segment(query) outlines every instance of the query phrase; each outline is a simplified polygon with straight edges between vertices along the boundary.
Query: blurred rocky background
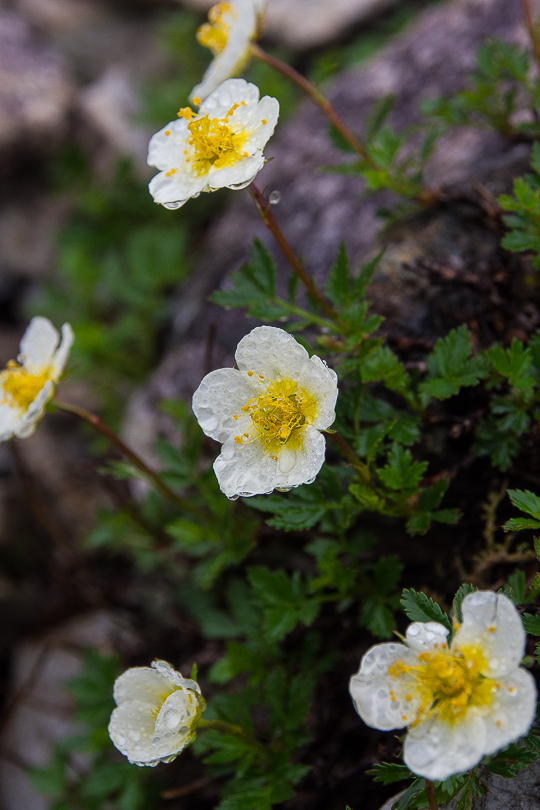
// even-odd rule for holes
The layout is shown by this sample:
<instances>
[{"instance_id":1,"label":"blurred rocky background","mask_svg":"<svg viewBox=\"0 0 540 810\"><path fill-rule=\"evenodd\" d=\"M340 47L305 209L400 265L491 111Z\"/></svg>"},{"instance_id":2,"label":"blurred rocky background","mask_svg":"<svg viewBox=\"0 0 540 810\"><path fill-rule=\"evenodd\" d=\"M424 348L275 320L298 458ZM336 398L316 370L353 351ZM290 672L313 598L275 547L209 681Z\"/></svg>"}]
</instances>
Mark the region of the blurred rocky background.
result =
<instances>
[{"instance_id":1,"label":"blurred rocky background","mask_svg":"<svg viewBox=\"0 0 540 810\"><path fill-rule=\"evenodd\" d=\"M62 386L62 399L102 412L154 464L154 437L163 432L175 441L170 419L159 407L161 400L176 397L188 400L205 372L232 361L234 345L253 326L239 313L225 312L207 303L207 295L244 261L253 235L270 243L247 194L229 192L194 201L180 212L166 212L153 204L144 186L153 173L146 165L147 139L182 106L209 59L193 38L210 2L197 0L174 3L143 0L14 0L0 4L0 362L15 358L28 317L39 312L60 323L71 320L77 336L70 376ZM161 614L157 645L168 639L180 619L172 588L146 575L126 564L113 566L100 556L98 539L92 535L96 510L128 502L132 495L126 486L98 473L92 456L110 453L65 415L50 414L32 438L0 446L0 676L4 714L0 714L0 807L4 810L40 810L51 804L36 792L25 775L29 766L47 762L52 740L73 727L62 682L78 670L83 647L145 651L145 615ZM419 100L459 89L474 66L476 49L486 37L497 35L509 41L526 43L519 0L269 0L265 45L325 85L347 124L360 132L372 103L383 94L396 94L392 123L399 129L416 121ZM371 292L376 308L387 316L395 337L432 340L463 319L461 287L487 284L499 259L498 241L482 208L466 199L471 190L497 196L527 164L529 145L506 143L496 135L464 129L443 140L430 165L429 180L459 200L415 216L379 237L387 250ZM329 143L323 117L280 78L256 64L246 74L282 102L282 123L267 152L276 159L265 168L259 182L282 196L274 212L309 269L320 280L344 240L356 265L372 252L382 228L377 210L386 200L362 198L362 181L319 170L343 158ZM510 311L503 327L508 337L532 326ZM482 301L469 298L470 322L483 318ZM448 272L453 273L454 304L449 303ZM447 278L434 278L442 267Z\"/></svg>"}]
</instances>

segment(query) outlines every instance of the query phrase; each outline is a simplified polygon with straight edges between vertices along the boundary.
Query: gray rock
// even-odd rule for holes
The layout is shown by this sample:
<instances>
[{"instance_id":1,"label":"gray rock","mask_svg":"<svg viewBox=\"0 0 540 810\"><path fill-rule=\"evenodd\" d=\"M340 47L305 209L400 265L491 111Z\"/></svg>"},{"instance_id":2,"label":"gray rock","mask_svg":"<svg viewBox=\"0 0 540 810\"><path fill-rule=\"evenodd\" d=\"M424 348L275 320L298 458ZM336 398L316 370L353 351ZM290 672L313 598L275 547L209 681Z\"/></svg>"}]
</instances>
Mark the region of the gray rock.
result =
<instances>
[{"instance_id":1,"label":"gray rock","mask_svg":"<svg viewBox=\"0 0 540 810\"><path fill-rule=\"evenodd\" d=\"M64 132L74 90L61 56L55 51L41 44L33 35L25 21L14 13L0 9L0 150L15 149L28 153L33 150L46 151L61 138Z\"/></svg>"},{"instance_id":2,"label":"gray rock","mask_svg":"<svg viewBox=\"0 0 540 810\"><path fill-rule=\"evenodd\" d=\"M48 763L55 742L77 733L79 729L72 716L73 709L72 700L65 690L65 683L80 672L84 648L93 647L108 655L120 651L134 651L138 640L122 615L100 610L76 618L57 628L40 639L23 642L14 652L10 687L6 713L0 739L0 801L4 810L46 810L52 802L36 792L27 773L27 768L43 766Z\"/></svg>"}]
</instances>

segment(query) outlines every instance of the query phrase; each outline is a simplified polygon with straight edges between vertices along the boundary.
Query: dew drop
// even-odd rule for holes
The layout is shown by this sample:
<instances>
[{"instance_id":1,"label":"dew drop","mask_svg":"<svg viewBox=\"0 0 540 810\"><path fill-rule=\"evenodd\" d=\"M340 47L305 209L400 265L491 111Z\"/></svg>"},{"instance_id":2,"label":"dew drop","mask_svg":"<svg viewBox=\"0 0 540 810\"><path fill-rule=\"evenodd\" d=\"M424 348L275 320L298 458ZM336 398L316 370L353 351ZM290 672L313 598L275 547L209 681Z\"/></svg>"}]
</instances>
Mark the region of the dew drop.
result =
<instances>
[{"instance_id":1,"label":"dew drop","mask_svg":"<svg viewBox=\"0 0 540 810\"><path fill-rule=\"evenodd\" d=\"M269 198L269 204L272 205L278 205L281 200L281 192L275 190L270 193Z\"/></svg>"}]
</instances>

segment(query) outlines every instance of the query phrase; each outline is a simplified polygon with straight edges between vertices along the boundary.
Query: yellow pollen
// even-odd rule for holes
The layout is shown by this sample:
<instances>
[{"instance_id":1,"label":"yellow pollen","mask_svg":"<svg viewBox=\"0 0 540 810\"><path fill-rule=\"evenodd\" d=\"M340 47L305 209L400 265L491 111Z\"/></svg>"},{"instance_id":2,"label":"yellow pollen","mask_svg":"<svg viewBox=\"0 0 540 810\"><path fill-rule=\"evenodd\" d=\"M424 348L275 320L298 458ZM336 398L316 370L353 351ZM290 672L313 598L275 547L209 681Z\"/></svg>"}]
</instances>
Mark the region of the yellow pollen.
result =
<instances>
[{"instance_id":1,"label":"yellow pollen","mask_svg":"<svg viewBox=\"0 0 540 810\"><path fill-rule=\"evenodd\" d=\"M418 654L418 665L408 665L401 661L397 661L389 667L388 674L398 680L399 686L404 688L399 696L409 702L415 694L419 699L420 707L412 726L432 717L436 717L443 722L452 725L461 720L470 708L488 706L492 704L494 694L499 686L496 682L482 675L486 668L486 661L482 648L471 646L454 651L442 648Z\"/></svg>"},{"instance_id":2,"label":"yellow pollen","mask_svg":"<svg viewBox=\"0 0 540 810\"><path fill-rule=\"evenodd\" d=\"M254 374L254 372L252 371L248 371L247 373L249 377L252 377Z\"/></svg>"},{"instance_id":3,"label":"yellow pollen","mask_svg":"<svg viewBox=\"0 0 540 810\"><path fill-rule=\"evenodd\" d=\"M166 176L171 176L175 174L176 172L176 168L175 170L174 168L167 172L166 171Z\"/></svg>"},{"instance_id":4,"label":"yellow pollen","mask_svg":"<svg viewBox=\"0 0 540 810\"><path fill-rule=\"evenodd\" d=\"M166 136L170 136L171 134L170 130L166 130L165 133Z\"/></svg>"},{"instance_id":5,"label":"yellow pollen","mask_svg":"<svg viewBox=\"0 0 540 810\"><path fill-rule=\"evenodd\" d=\"M192 120L195 115L194 111L190 107L186 107L180 109L177 114L178 118L184 119L189 121ZM171 134L168 130L166 134Z\"/></svg>"},{"instance_id":6,"label":"yellow pollen","mask_svg":"<svg viewBox=\"0 0 540 810\"><path fill-rule=\"evenodd\" d=\"M251 428L243 434L248 443L259 439L274 461L285 444L289 444L294 449L301 447L303 442L303 429L314 421L317 413L317 404L313 397L304 390L299 388L297 382L291 379L286 379L274 382L267 382L262 372L258 375L248 372L248 376L256 378L262 389L261 393L253 397L242 407L242 411L250 416L252 421Z\"/></svg>"},{"instance_id":7,"label":"yellow pollen","mask_svg":"<svg viewBox=\"0 0 540 810\"><path fill-rule=\"evenodd\" d=\"M267 119L262 119L261 123L264 125L268 124L267 123Z\"/></svg>"},{"instance_id":8,"label":"yellow pollen","mask_svg":"<svg viewBox=\"0 0 540 810\"><path fill-rule=\"evenodd\" d=\"M205 174L213 167L219 169L233 166L243 157L242 148L249 134L241 130L236 132L230 127L226 119L209 118L207 114L197 117L188 124L189 136L186 144L194 151L192 156L196 172L200 175Z\"/></svg>"},{"instance_id":9,"label":"yellow pollen","mask_svg":"<svg viewBox=\"0 0 540 810\"><path fill-rule=\"evenodd\" d=\"M235 436L234 439L235 442L239 444L241 444L243 443L242 438L241 436Z\"/></svg>"},{"instance_id":10,"label":"yellow pollen","mask_svg":"<svg viewBox=\"0 0 540 810\"><path fill-rule=\"evenodd\" d=\"M25 412L51 378L51 368L47 367L36 370L32 370L27 367L19 365L16 361L10 359L6 369L0 372L0 386L2 393L1 403Z\"/></svg>"},{"instance_id":11,"label":"yellow pollen","mask_svg":"<svg viewBox=\"0 0 540 810\"><path fill-rule=\"evenodd\" d=\"M201 102L201 98L199 97L194 97L191 102L197 106L200 106Z\"/></svg>"},{"instance_id":12,"label":"yellow pollen","mask_svg":"<svg viewBox=\"0 0 540 810\"><path fill-rule=\"evenodd\" d=\"M197 41L204 47L208 48L215 57L222 53L227 43L230 29L230 24L234 15L234 12L229 2L219 2L210 9L208 15L208 22L200 26L196 35ZM229 21L224 18L228 15Z\"/></svg>"},{"instance_id":13,"label":"yellow pollen","mask_svg":"<svg viewBox=\"0 0 540 810\"><path fill-rule=\"evenodd\" d=\"M496 631L496 627L494 626L490 626L488 629L488 630L490 633L494 633Z\"/></svg>"}]
</instances>

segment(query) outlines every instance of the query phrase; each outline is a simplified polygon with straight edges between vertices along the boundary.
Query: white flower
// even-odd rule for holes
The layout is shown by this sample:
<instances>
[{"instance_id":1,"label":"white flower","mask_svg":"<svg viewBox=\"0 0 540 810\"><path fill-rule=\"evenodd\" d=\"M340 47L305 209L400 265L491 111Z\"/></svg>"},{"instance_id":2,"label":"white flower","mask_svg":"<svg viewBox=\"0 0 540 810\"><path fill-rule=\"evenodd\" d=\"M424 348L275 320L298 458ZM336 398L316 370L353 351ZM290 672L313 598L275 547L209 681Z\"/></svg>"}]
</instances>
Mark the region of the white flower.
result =
<instances>
[{"instance_id":1,"label":"white flower","mask_svg":"<svg viewBox=\"0 0 540 810\"><path fill-rule=\"evenodd\" d=\"M116 681L114 687L114 697L117 707L112 713L108 729L112 742L133 764L155 766L161 761L170 763L194 738L196 724L205 706L198 684L193 680L185 679L165 661L154 661L151 667L138 667L127 670Z\"/></svg>"},{"instance_id":2,"label":"white flower","mask_svg":"<svg viewBox=\"0 0 540 810\"><path fill-rule=\"evenodd\" d=\"M265 95L260 101L258 87L241 79L229 79L219 86L207 99L196 115L190 107L179 111L179 120L171 122L152 137L149 145L148 164L161 170L149 183L149 189L155 201L171 209L179 208L190 198L199 196L202 191L210 192L225 187L237 189L247 187L266 162L262 151L274 131L279 115L279 102L274 98Z\"/></svg>"},{"instance_id":3,"label":"white flower","mask_svg":"<svg viewBox=\"0 0 540 810\"><path fill-rule=\"evenodd\" d=\"M268 326L254 328L239 344L235 353L237 368L213 371L205 377L193 397L193 410L205 434L224 444L221 453L213 465L222 491L230 498L269 493L276 488L285 489L312 482L323 464L325 455L325 438L319 431L327 429L335 419L334 409L337 396L337 375L317 356L309 357L307 351L284 330Z\"/></svg>"},{"instance_id":4,"label":"white flower","mask_svg":"<svg viewBox=\"0 0 540 810\"><path fill-rule=\"evenodd\" d=\"M25 438L33 433L47 403L54 394L55 387L64 369L74 339L70 324L64 324L61 335L48 319L41 317L35 317L31 321L20 343L20 352L17 361L9 361L6 369L0 372L0 442L15 436Z\"/></svg>"},{"instance_id":5,"label":"white flower","mask_svg":"<svg viewBox=\"0 0 540 810\"><path fill-rule=\"evenodd\" d=\"M384 731L408 726L403 753L404 763L416 774L432 780L443 780L454 774L465 772L480 762L483 756L492 754L527 733L535 716L536 690L533 676L519 665L524 653L526 638L521 619L513 603L505 596L488 591L469 594L462 603L463 623L458 628L450 647L447 642L448 629L435 622L410 624L406 634L407 644L387 643L374 646L363 657L359 671L350 681L350 692L358 712L367 725Z\"/></svg>"},{"instance_id":6,"label":"white flower","mask_svg":"<svg viewBox=\"0 0 540 810\"><path fill-rule=\"evenodd\" d=\"M230 0L230 2L219 2L210 9L208 16L209 22L201 26L197 33L197 41L210 50L214 58L204 75L202 82L195 87L189 96L190 100L197 98L204 100L225 80L239 74L249 59L250 44L257 38L266 0Z\"/></svg>"}]
</instances>

